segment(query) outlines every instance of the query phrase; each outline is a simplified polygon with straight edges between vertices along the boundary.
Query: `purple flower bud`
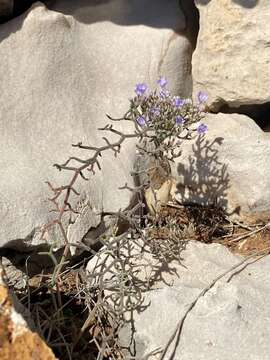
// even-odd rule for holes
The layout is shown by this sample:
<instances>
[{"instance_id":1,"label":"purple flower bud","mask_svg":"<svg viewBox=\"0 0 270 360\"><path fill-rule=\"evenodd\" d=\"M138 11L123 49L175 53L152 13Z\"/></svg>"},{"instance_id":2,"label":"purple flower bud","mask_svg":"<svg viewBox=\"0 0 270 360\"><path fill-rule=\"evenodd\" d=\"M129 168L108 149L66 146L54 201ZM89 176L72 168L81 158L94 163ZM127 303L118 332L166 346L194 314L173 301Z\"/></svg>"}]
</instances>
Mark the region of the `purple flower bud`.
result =
<instances>
[{"instance_id":1,"label":"purple flower bud","mask_svg":"<svg viewBox=\"0 0 270 360\"><path fill-rule=\"evenodd\" d=\"M147 85L144 83L140 83L136 85L135 90L135 91L138 96L142 96L146 91L147 89Z\"/></svg>"},{"instance_id":2,"label":"purple flower bud","mask_svg":"<svg viewBox=\"0 0 270 360\"><path fill-rule=\"evenodd\" d=\"M160 115L160 108L158 107L154 107L150 109L150 111L153 115L158 116Z\"/></svg>"},{"instance_id":3,"label":"purple flower bud","mask_svg":"<svg viewBox=\"0 0 270 360\"><path fill-rule=\"evenodd\" d=\"M208 126L205 124L201 123L197 128L197 132L201 135L201 134L205 134L208 130Z\"/></svg>"},{"instance_id":4,"label":"purple flower bud","mask_svg":"<svg viewBox=\"0 0 270 360\"><path fill-rule=\"evenodd\" d=\"M197 96L199 103L203 103L207 102L208 98L208 97L207 93L203 92L204 91L199 91L197 95Z\"/></svg>"},{"instance_id":5,"label":"purple flower bud","mask_svg":"<svg viewBox=\"0 0 270 360\"><path fill-rule=\"evenodd\" d=\"M185 121L183 117L179 115L177 115L175 119L175 123L178 125L182 125Z\"/></svg>"},{"instance_id":6,"label":"purple flower bud","mask_svg":"<svg viewBox=\"0 0 270 360\"><path fill-rule=\"evenodd\" d=\"M178 97L174 97L173 101L173 105L178 108L184 105L185 104L185 100L184 100L177 96Z\"/></svg>"},{"instance_id":7,"label":"purple flower bud","mask_svg":"<svg viewBox=\"0 0 270 360\"><path fill-rule=\"evenodd\" d=\"M168 82L166 78L164 77L160 77L158 81L157 82L158 85L162 88L166 87L166 86Z\"/></svg>"},{"instance_id":8,"label":"purple flower bud","mask_svg":"<svg viewBox=\"0 0 270 360\"><path fill-rule=\"evenodd\" d=\"M144 117L142 116L141 116L136 119L136 120L138 124L142 127L146 125L146 121Z\"/></svg>"}]
</instances>

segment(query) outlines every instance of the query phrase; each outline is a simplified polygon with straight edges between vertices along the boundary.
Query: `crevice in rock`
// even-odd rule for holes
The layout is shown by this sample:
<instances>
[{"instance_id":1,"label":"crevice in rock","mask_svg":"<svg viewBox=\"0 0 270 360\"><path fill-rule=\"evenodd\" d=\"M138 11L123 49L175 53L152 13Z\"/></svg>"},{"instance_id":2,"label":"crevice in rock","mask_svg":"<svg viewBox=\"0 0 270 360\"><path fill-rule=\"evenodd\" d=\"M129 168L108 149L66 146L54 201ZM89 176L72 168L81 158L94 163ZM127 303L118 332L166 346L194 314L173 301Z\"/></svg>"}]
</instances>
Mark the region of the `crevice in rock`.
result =
<instances>
[{"instance_id":1,"label":"crevice in rock","mask_svg":"<svg viewBox=\"0 0 270 360\"><path fill-rule=\"evenodd\" d=\"M222 105L219 110L219 112L224 113L230 114L234 113L241 114L245 115L253 119L262 130L266 132L270 132L270 102L266 102L268 103L258 104L242 105L238 107L231 107L227 104Z\"/></svg>"},{"instance_id":2,"label":"crevice in rock","mask_svg":"<svg viewBox=\"0 0 270 360\"><path fill-rule=\"evenodd\" d=\"M14 0L13 11L13 13L12 18L16 17L20 15L29 9L32 5L32 4L36 2L36 0Z\"/></svg>"},{"instance_id":3,"label":"crevice in rock","mask_svg":"<svg viewBox=\"0 0 270 360\"><path fill-rule=\"evenodd\" d=\"M187 62L186 69L187 72L190 76L189 87L187 96L192 97L193 86L192 67L192 59L193 53L196 48L198 35L199 31L199 12L195 4L194 0L179 0L179 6L184 15L186 23L185 30L185 36L188 40L190 44L190 51Z\"/></svg>"},{"instance_id":4,"label":"crevice in rock","mask_svg":"<svg viewBox=\"0 0 270 360\"><path fill-rule=\"evenodd\" d=\"M199 30L199 12L195 4L194 0L193 1L187 0L179 0L179 4L184 14L186 21L186 30L187 36L192 44L193 50L194 51L196 47L198 34Z\"/></svg>"},{"instance_id":5,"label":"crevice in rock","mask_svg":"<svg viewBox=\"0 0 270 360\"><path fill-rule=\"evenodd\" d=\"M0 24L4 23L20 15L31 7L31 5L37 0L10 0L9 2L5 2L9 5L6 5L5 11L3 14L1 11L0 16Z\"/></svg>"},{"instance_id":6,"label":"crevice in rock","mask_svg":"<svg viewBox=\"0 0 270 360\"><path fill-rule=\"evenodd\" d=\"M4 23L18 16L19 16L28 10L37 0L10 0L11 5L10 7L11 11L10 14L0 14L0 24ZM51 5L54 2L51 0L45 0L43 1L39 0L42 2L47 6Z\"/></svg>"},{"instance_id":7,"label":"crevice in rock","mask_svg":"<svg viewBox=\"0 0 270 360\"><path fill-rule=\"evenodd\" d=\"M15 272L17 270L31 277L41 273L46 274L52 274L55 266L53 260L49 254L50 250L50 247L46 245L38 245L30 251L20 251L9 248L0 248L0 259L2 259L2 264L5 268L9 267L11 273ZM72 266L80 262L84 259L89 259L94 255L88 251L81 251L78 255L69 258L69 266L73 267ZM53 253L55 260L59 263L62 257L64 249L62 248Z\"/></svg>"}]
</instances>

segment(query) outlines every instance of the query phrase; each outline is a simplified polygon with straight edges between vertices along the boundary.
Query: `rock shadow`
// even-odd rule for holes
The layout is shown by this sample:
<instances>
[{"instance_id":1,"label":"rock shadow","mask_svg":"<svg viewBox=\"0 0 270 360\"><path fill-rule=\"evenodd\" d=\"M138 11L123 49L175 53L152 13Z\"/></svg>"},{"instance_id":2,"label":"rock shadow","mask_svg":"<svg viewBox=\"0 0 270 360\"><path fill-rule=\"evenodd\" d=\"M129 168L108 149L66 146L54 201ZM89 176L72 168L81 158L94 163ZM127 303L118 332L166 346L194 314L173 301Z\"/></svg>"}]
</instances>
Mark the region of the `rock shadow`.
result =
<instances>
[{"instance_id":1,"label":"rock shadow","mask_svg":"<svg viewBox=\"0 0 270 360\"><path fill-rule=\"evenodd\" d=\"M3 25L0 21L0 44L6 38L15 33L21 29L25 18L24 16L20 16L17 21L10 20L7 24L6 21Z\"/></svg>"},{"instance_id":2,"label":"rock shadow","mask_svg":"<svg viewBox=\"0 0 270 360\"><path fill-rule=\"evenodd\" d=\"M258 6L259 0L232 0L233 3L240 5L243 7L248 8L254 8L257 4ZM202 5L206 5L212 0L195 0L196 3Z\"/></svg>"},{"instance_id":3,"label":"rock shadow","mask_svg":"<svg viewBox=\"0 0 270 360\"><path fill-rule=\"evenodd\" d=\"M13 5L13 11L9 16L2 18L0 16L0 43L6 38L12 34L15 33L21 29L28 13L26 13L32 5L35 6L34 4L37 3L36 6L40 5L40 3L36 1L32 0L14 0ZM44 1L45 6L46 5L46 1Z\"/></svg>"},{"instance_id":4,"label":"rock shadow","mask_svg":"<svg viewBox=\"0 0 270 360\"><path fill-rule=\"evenodd\" d=\"M12 19L19 16L29 9L35 2L39 2L36 0L9 0L11 4L11 12L5 16L1 16L0 14L0 24L4 23L11 20ZM42 2L45 4L50 2L50 0L43 0Z\"/></svg>"},{"instance_id":5,"label":"rock shadow","mask_svg":"<svg viewBox=\"0 0 270 360\"><path fill-rule=\"evenodd\" d=\"M233 2L246 8L254 8L257 4L258 6L259 0L232 0Z\"/></svg>"},{"instance_id":6,"label":"rock shadow","mask_svg":"<svg viewBox=\"0 0 270 360\"><path fill-rule=\"evenodd\" d=\"M185 20L183 15L181 19L180 5L179 8L179 18L178 23L173 24L175 18L176 0L166 0L166 2L159 0L100 0L83 0L73 1L61 0L59 1L52 1L47 4L48 8L52 10L61 12L67 15L71 15L79 22L87 24L95 23L96 22L109 21L119 25L138 25L140 24L157 28L185 28Z\"/></svg>"}]
</instances>

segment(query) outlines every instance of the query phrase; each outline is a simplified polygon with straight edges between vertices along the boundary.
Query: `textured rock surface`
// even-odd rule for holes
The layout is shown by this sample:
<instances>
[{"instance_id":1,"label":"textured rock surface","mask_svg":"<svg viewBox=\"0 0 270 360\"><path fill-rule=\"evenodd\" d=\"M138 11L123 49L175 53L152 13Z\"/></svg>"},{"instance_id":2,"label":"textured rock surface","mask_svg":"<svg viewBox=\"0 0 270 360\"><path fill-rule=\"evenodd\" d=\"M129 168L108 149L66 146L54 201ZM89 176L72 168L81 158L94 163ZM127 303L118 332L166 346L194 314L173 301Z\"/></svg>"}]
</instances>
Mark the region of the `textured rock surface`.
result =
<instances>
[{"instance_id":1,"label":"textured rock surface","mask_svg":"<svg viewBox=\"0 0 270 360\"><path fill-rule=\"evenodd\" d=\"M256 221L260 219L270 219L270 213L270 139L269 134L262 131L253 120L243 115L222 113L214 115L208 114L204 122L208 124L209 130L205 136L185 144L182 155L173 167L173 174L177 181L175 197L181 203L195 203L204 204L213 203L217 199L218 203L236 216L240 215L243 220L250 221Z\"/></svg>"},{"instance_id":2,"label":"textured rock surface","mask_svg":"<svg viewBox=\"0 0 270 360\"><path fill-rule=\"evenodd\" d=\"M254 262L246 267L241 266L242 271L230 278L230 274L220 280L200 299L187 317L183 327L181 336L179 341L174 340L167 354L166 359L201 360L253 359L268 360L270 348L269 340L270 322L269 323L270 312L267 302L270 290L269 265L269 256L258 262ZM171 277L171 287L160 280L157 284L159 288L145 293L145 304L149 304L143 311L133 313L134 327L132 349L136 348L136 354L139 359L154 350L165 346L188 307L195 299L202 289L206 288L215 278L242 260L234 255L220 245L207 245L191 242L182 254L183 262L170 264L159 273L162 280L164 274ZM130 345L130 334L126 326L119 335L124 345ZM148 358L150 359L160 359L160 354Z\"/></svg>"},{"instance_id":3,"label":"textured rock surface","mask_svg":"<svg viewBox=\"0 0 270 360\"><path fill-rule=\"evenodd\" d=\"M207 90L210 96L210 105L217 110L223 103L228 103L232 107L249 104L262 104L270 101L269 79L270 73L270 45L269 41L270 29L268 25L270 13L270 2L266 0L255 1L235 0L213 0L209 1L195 0L200 13L200 28L197 45L193 57L192 64L194 83L194 91L201 89Z\"/></svg>"},{"instance_id":4,"label":"textured rock surface","mask_svg":"<svg viewBox=\"0 0 270 360\"><path fill-rule=\"evenodd\" d=\"M133 96L134 84L143 80L152 85L160 74L167 74L173 91L186 96L191 87L189 62L191 54L190 42L184 37L185 19L174 0L167 1L165 7L163 1L149 0L146 7L144 1L128 1L116 0L99 2L82 0L74 2L66 1L52 2L56 11L48 10L40 3L35 3L29 12L1 26L0 31L0 79L0 138L1 142L0 159L1 172L0 187L0 216L2 220L0 231L0 244L21 248L22 244L40 244L38 227L48 220L48 204L43 201L50 195L45 180L61 185L70 179L71 173L60 173L52 167L52 163L65 161L70 155L86 156L69 145L79 142L95 145L101 144L101 134L96 130L107 123L105 113L120 117L127 110L128 98ZM69 225L68 237L72 242L79 241L91 227L96 227L100 221L99 211L115 211L128 205L130 201L130 192L117 190L123 184L132 182L129 173L132 167L134 145L130 142L123 146L121 155L117 160L110 153L101 160L102 170L88 182L77 183L77 189L82 193L73 206L81 211L74 224ZM128 131L127 124L119 124L118 129Z\"/></svg>"},{"instance_id":5,"label":"textured rock surface","mask_svg":"<svg viewBox=\"0 0 270 360\"><path fill-rule=\"evenodd\" d=\"M12 300L7 288L2 279L2 274L0 270L0 356L1 360L34 360L32 359L41 360L54 360L56 359L52 351L43 341L38 334L31 331L20 313L15 310Z\"/></svg>"}]
</instances>

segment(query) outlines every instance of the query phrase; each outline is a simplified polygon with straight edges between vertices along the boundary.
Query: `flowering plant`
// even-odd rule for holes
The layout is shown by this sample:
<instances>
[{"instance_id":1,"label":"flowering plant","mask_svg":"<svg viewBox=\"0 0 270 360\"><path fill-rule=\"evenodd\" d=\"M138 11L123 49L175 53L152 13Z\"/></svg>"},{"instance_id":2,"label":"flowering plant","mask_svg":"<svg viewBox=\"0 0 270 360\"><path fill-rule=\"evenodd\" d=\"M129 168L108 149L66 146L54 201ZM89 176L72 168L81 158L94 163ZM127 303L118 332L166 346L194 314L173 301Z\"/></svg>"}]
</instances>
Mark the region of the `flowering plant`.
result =
<instances>
[{"instance_id":1,"label":"flowering plant","mask_svg":"<svg viewBox=\"0 0 270 360\"><path fill-rule=\"evenodd\" d=\"M136 85L135 90L136 96L130 102L130 109L127 116L134 121L137 126L137 130L146 133L152 130L153 134L152 139L157 147L166 141L176 138L190 138L194 131L201 135L205 133L208 129L206 124L200 122L204 116L205 104L208 98L206 92L199 91L196 104L192 99L183 99L178 96L172 96L170 92L167 88L168 81L162 76L157 82L159 88L151 92L145 83L140 83Z\"/></svg>"},{"instance_id":2,"label":"flowering plant","mask_svg":"<svg viewBox=\"0 0 270 360\"><path fill-rule=\"evenodd\" d=\"M160 231L158 224L163 221L156 210L159 204L166 203L166 198L169 194L170 170L169 161L180 155L173 151L183 140L192 138L193 134L203 135L207 130L207 125L201 122L204 115L207 94L201 91L198 93L196 102L190 99L183 99L178 96L172 96L167 87L167 79L162 77L157 80L158 89L151 91L145 83L136 84L135 91L136 95L130 101L130 107L125 116L119 119L114 119L107 115L110 120L115 121L125 120L130 121L134 124L135 130L128 133L116 129L112 124L108 124L100 130L114 135L113 139L103 136L104 144L99 147L84 144L80 142L71 145L75 148L90 152L86 158L71 156L63 163L53 165L60 171L69 171L72 175L67 183L61 186L54 185L48 182L52 195L49 200L53 206L51 210L56 214L53 219L42 227L42 237L57 226L65 245L59 264L54 254L52 246L48 254L55 264L54 270L51 276L50 288L57 286L64 283L66 271L62 271L68 262L71 246L80 248L96 254L92 247L83 243L71 242L68 235L69 225L75 222L73 215L77 217L80 212L80 204L72 202L72 197L80 195L75 186L79 178L88 181L96 170L101 170L100 158L107 152L112 151L115 157L119 155L123 142L129 139L139 140L137 147L143 166L138 162L138 167L132 174L136 180L134 189L126 184L121 189L131 190L136 200L128 208L115 213L101 212L101 216L112 216L111 222L104 234L99 235L99 245L103 245L100 259L105 255L104 261L83 278L87 279L85 303L91 310L80 334L89 326L90 318L94 328L100 329L99 338L99 343L94 339L99 352L98 358L103 357L105 349L111 349L118 354L118 331L124 320L126 311L132 311L143 303L143 292L140 288L142 282L138 280L138 268L134 261L138 254L131 256L135 242L129 239L140 239L154 254L162 259L161 266L163 267L165 258L173 258L181 249L181 240L183 236L173 219L168 226L169 232L168 241L154 241L147 237L145 230L149 224L157 224L156 229ZM149 209L155 210L153 215L148 216L144 211L144 198ZM153 270L160 276L160 271L155 263ZM121 233L121 228L129 227L126 232ZM107 324L110 324L110 337L107 331ZM147 201L147 193L150 200L152 195L153 201ZM149 148L149 142L155 145ZM106 274L110 274L107 282Z\"/></svg>"}]
</instances>

